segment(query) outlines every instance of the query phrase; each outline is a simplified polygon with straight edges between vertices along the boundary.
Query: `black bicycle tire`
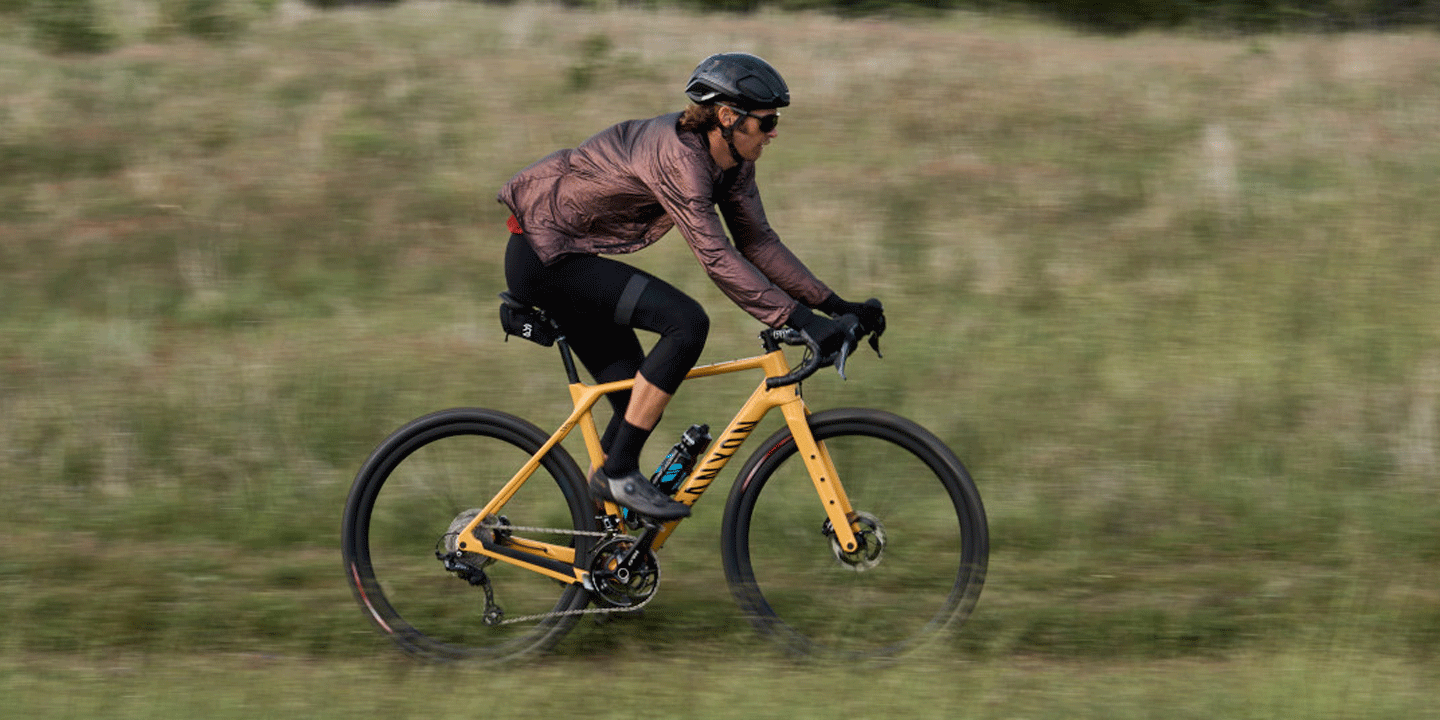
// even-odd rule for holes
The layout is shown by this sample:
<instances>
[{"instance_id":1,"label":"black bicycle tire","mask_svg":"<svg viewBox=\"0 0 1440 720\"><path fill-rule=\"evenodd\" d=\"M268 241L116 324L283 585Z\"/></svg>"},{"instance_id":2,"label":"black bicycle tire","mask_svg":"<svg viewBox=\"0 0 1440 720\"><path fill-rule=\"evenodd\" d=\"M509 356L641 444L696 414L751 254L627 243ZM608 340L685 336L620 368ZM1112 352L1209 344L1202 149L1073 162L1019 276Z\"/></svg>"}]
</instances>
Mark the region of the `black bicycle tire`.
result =
<instances>
[{"instance_id":1,"label":"black bicycle tire","mask_svg":"<svg viewBox=\"0 0 1440 720\"><path fill-rule=\"evenodd\" d=\"M585 608L590 595L580 584L557 585L557 600L551 616L536 622L531 631L495 647L474 647L446 642L424 633L391 604L371 562L370 525L377 497L395 469L419 450L445 439L461 436L489 438L511 445L524 455L533 455L548 439L545 433L530 422L504 412L480 408L458 408L439 411L414 420L394 432L371 454L356 476L345 507L341 538L346 577L357 600L373 624L407 653L432 659L499 662L550 649L569 631L580 617L572 612ZM575 530L595 531L595 512L583 476L573 458L558 444L542 459L541 468L526 484L543 481L547 473L563 494ZM573 538L578 556L587 555L592 538L578 534ZM475 497L475 502L484 502L489 497ZM444 573L436 560L436 573Z\"/></svg>"},{"instance_id":2,"label":"black bicycle tire","mask_svg":"<svg viewBox=\"0 0 1440 720\"><path fill-rule=\"evenodd\" d=\"M752 520L767 483L787 462L802 463L789 428L781 428L756 449L739 472L726 504L722 528L722 554L725 572L735 600L756 628L795 654L879 659L901 656L928 645L963 623L978 602L988 563L988 525L979 492L964 465L944 443L916 423L883 410L848 408L818 412L809 417L810 428L819 441L859 435L892 444L930 468L954 504L961 548L950 594L914 635L886 645L862 649L838 649L810 636L773 608L755 574L751 550L755 543L764 543L767 538L751 538ZM841 480L844 484L848 468L839 467ZM818 510L819 502L810 489L810 498ZM816 603L825 600L824 593L816 593Z\"/></svg>"}]
</instances>

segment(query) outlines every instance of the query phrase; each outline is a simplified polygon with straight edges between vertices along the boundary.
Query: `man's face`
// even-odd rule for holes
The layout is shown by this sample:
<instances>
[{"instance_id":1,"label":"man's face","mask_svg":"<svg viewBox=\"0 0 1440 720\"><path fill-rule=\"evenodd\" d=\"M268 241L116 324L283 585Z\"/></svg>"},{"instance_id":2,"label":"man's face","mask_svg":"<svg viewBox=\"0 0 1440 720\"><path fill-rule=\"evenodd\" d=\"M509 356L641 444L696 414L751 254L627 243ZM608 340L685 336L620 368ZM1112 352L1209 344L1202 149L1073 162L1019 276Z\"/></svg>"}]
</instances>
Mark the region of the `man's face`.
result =
<instances>
[{"instance_id":1,"label":"man's face","mask_svg":"<svg viewBox=\"0 0 1440 720\"><path fill-rule=\"evenodd\" d=\"M753 110L748 116L741 116L732 133L732 139L736 152L743 158L750 161L756 161L762 153L764 148L772 140L778 136L778 128L773 128L768 132L761 131L760 126L766 117L777 115L777 111L773 109Z\"/></svg>"}]
</instances>

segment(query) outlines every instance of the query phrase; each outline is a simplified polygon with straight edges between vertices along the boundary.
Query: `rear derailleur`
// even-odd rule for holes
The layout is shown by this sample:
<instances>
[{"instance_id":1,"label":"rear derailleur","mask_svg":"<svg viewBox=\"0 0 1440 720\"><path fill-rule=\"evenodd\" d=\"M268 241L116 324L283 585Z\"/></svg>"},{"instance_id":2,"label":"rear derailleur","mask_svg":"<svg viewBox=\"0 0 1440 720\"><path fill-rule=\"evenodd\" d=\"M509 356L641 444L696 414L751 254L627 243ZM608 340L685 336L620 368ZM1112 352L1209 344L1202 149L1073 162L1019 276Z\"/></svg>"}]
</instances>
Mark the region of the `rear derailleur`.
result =
<instances>
[{"instance_id":1,"label":"rear derailleur","mask_svg":"<svg viewBox=\"0 0 1440 720\"><path fill-rule=\"evenodd\" d=\"M495 559L458 549L458 535L478 514L478 510L472 509L461 513L452 522L450 527L437 545L435 555L445 569L472 586L481 587L485 595L485 608L481 620L488 626L497 626L503 623L504 611L495 601L493 589L484 568L493 563ZM509 521L501 515L497 521L502 525L509 525ZM503 530L495 530L497 536L509 533Z\"/></svg>"}]
</instances>

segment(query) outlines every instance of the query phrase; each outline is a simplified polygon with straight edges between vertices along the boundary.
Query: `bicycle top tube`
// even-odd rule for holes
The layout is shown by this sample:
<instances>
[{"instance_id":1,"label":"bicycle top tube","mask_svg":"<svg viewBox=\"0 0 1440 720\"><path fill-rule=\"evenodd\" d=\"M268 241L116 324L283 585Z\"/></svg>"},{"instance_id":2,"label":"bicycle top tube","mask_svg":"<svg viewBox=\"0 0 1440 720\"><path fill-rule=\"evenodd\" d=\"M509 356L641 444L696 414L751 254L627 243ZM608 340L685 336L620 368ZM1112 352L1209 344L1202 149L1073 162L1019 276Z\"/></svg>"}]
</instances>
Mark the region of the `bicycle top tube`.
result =
<instances>
[{"instance_id":1,"label":"bicycle top tube","mask_svg":"<svg viewBox=\"0 0 1440 720\"><path fill-rule=\"evenodd\" d=\"M764 330L760 335L764 354L696 366L687 373L686 380L732 373L753 369L766 370L765 386L770 389L796 384L805 380L834 359L820 356L818 344L806 334L797 330L785 328ZM603 395L631 389L635 383L633 378L597 384L587 384L575 377L570 377L570 384ZM805 361L791 369L776 352L785 345L792 346L804 346L808 350ZM571 352L563 337L557 344L563 357L569 358ZM566 363L567 369L574 366L572 361ZM576 394L577 404L582 393Z\"/></svg>"},{"instance_id":2,"label":"bicycle top tube","mask_svg":"<svg viewBox=\"0 0 1440 720\"><path fill-rule=\"evenodd\" d=\"M863 335L858 318L853 315L843 315L835 318L841 325L848 339L836 354L828 356L821 355L818 343L802 331L789 328L767 328L758 335L765 353L761 356L707 366L708 370L699 374L687 374L687 378L730 372L762 365L760 359L772 355L783 346L803 346L807 348L806 358L800 365L786 373L774 373L767 368L766 386L771 389L801 382L826 365L834 364L843 378L846 359ZM544 345L550 345L551 336L561 356L568 382L572 385L582 385L572 351L561 327L542 309L502 292L500 296L506 310L516 311L553 331L539 334L522 333L522 336ZM606 393L624 390L626 385L605 389ZM872 341L878 352L878 333ZM506 325L507 338L512 328ZM755 365L746 364L754 360Z\"/></svg>"}]
</instances>

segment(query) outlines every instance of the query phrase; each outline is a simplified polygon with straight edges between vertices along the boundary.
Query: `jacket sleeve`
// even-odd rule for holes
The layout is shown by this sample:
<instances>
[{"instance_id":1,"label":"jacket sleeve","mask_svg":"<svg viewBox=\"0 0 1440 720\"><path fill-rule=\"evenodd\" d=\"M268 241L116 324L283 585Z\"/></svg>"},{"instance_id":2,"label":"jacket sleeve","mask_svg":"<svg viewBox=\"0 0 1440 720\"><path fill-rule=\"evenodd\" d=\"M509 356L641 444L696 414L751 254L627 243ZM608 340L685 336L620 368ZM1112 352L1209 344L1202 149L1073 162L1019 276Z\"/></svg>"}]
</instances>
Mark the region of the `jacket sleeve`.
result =
<instances>
[{"instance_id":1,"label":"jacket sleeve","mask_svg":"<svg viewBox=\"0 0 1440 720\"><path fill-rule=\"evenodd\" d=\"M792 297L810 307L815 307L831 294L830 288L817 278L801 260L782 243L778 234L768 225L756 182L753 163L746 163L732 185L726 197L719 204L726 223L735 239L735 245L744 256L764 273L768 279Z\"/></svg>"},{"instance_id":2,"label":"jacket sleeve","mask_svg":"<svg viewBox=\"0 0 1440 720\"><path fill-rule=\"evenodd\" d=\"M748 254L743 254L727 237L715 208L715 182L707 168L682 154L676 154L655 163L657 171L652 180L652 187L657 198L685 238L699 262L720 290L735 303L768 326L780 327L787 321L796 305L796 298L773 282L768 273L762 270ZM772 249L755 255L763 262L773 266L777 256ZM759 223L765 222L761 213Z\"/></svg>"}]
</instances>

